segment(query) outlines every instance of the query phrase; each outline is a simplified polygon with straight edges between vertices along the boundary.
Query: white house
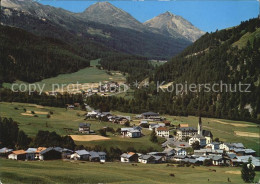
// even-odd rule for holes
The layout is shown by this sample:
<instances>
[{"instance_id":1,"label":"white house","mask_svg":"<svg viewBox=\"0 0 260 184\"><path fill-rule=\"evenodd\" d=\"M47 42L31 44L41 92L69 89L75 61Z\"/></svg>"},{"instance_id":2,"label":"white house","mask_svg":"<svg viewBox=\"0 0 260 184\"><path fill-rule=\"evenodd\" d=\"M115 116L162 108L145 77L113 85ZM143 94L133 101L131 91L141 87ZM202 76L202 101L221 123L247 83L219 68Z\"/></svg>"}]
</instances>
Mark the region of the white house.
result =
<instances>
[{"instance_id":1,"label":"white house","mask_svg":"<svg viewBox=\"0 0 260 184\"><path fill-rule=\"evenodd\" d=\"M220 143L218 142L214 142L207 144L207 146L205 147L210 148L213 150L218 150L220 145Z\"/></svg>"},{"instance_id":2,"label":"white house","mask_svg":"<svg viewBox=\"0 0 260 184\"><path fill-rule=\"evenodd\" d=\"M138 160L138 155L136 153L130 152L128 153L123 153L121 156L121 162L127 163L132 162L137 162Z\"/></svg>"},{"instance_id":3,"label":"white house","mask_svg":"<svg viewBox=\"0 0 260 184\"><path fill-rule=\"evenodd\" d=\"M22 150L16 150L18 151L13 151L12 153L8 155L8 159L19 160L25 160L26 158L26 153L27 155L26 151Z\"/></svg>"},{"instance_id":4,"label":"white house","mask_svg":"<svg viewBox=\"0 0 260 184\"><path fill-rule=\"evenodd\" d=\"M141 137L141 131L137 130L130 130L132 131L128 131L127 134L128 137L135 138Z\"/></svg>"},{"instance_id":5,"label":"white house","mask_svg":"<svg viewBox=\"0 0 260 184\"><path fill-rule=\"evenodd\" d=\"M189 139L189 143L191 146L194 142L198 141L200 146L202 147L206 146L206 138L199 134L196 135Z\"/></svg>"},{"instance_id":6,"label":"white house","mask_svg":"<svg viewBox=\"0 0 260 184\"><path fill-rule=\"evenodd\" d=\"M182 148L174 148L175 152L175 155L187 155L186 149Z\"/></svg>"},{"instance_id":7,"label":"white house","mask_svg":"<svg viewBox=\"0 0 260 184\"><path fill-rule=\"evenodd\" d=\"M169 129L166 127L159 127L155 129L156 133L157 136L164 137L168 138L169 136Z\"/></svg>"},{"instance_id":8,"label":"white house","mask_svg":"<svg viewBox=\"0 0 260 184\"><path fill-rule=\"evenodd\" d=\"M78 151L74 151L76 152L70 156L71 159L78 160L88 160L90 155L90 153L88 151L84 150L76 150Z\"/></svg>"}]
</instances>

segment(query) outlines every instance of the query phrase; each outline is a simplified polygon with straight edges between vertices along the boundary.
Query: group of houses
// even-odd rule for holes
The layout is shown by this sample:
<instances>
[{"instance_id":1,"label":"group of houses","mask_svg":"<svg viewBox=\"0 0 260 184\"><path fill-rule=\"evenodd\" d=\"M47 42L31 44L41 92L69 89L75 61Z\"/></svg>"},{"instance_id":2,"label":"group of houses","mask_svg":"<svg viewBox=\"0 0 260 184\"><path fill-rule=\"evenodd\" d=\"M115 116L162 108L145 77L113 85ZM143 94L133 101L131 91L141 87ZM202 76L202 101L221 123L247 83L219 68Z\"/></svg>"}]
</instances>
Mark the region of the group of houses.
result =
<instances>
[{"instance_id":1,"label":"group of houses","mask_svg":"<svg viewBox=\"0 0 260 184\"><path fill-rule=\"evenodd\" d=\"M50 148L43 147L40 147L36 148L29 148L26 150L16 150L5 148L0 149L0 157L2 157L14 160L50 160L65 159L82 160L94 162L105 162L106 160L106 153L104 152L88 151L84 150L80 150L74 151L69 149L58 147L48 147Z\"/></svg>"},{"instance_id":2,"label":"group of houses","mask_svg":"<svg viewBox=\"0 0 260 184\"><path fill-rule=\"evenodd\" d=\"M203 165L206 159L210 162L210 165L219 166L239 166L244 163L248 163L249 158L251 158L253 167L259 171L260 169L260 160L253 156L256 152L254 150L245 148L242 143L213 143L209 144L204 148L198 150L194 150L194 152L188 152L190 151L186 148L190 148L190 145L178 141L173 139L174 138L169 138L166 142L162 144L164 151L160 152L152 152L145 154L130 152L121 154L121 162L127 163L136 162L147 164L166 163L190 164L195 165ZM231 149L227 152L224 147L228 145L232 145ZM219 147L212 147L212 145L219 145ZM236 152L237 149L244 151ZM176 142L172 144L170 145L168 144L172 142Z\"/></svg>"},{"instance_id":3,"label":"group of houses","mask_svg":"<svg viewBox=\"0 0 260 184\"><path fill-rule=\"evenodd\" d=\"M86 116L85 120L86 119L92 118L104 121L106 121L122 125L125 125L131 121L131 117L129 116L113 115L109 112L101 112L98 110L94 110L90 112L89 111L86 115Z\"/></svg>"}]
</instances>

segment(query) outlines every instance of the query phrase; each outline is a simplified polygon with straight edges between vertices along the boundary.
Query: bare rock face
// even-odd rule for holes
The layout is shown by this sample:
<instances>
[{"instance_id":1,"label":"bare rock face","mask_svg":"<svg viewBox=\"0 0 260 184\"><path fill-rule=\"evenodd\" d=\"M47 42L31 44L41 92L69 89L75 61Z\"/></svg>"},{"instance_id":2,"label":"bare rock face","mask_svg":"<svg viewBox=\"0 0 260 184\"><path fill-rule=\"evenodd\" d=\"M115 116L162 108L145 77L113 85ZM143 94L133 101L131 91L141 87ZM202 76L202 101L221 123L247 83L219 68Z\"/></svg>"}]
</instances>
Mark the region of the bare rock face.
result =
<instances>
[{"instance_id":1,"label":"bare rock face","mask_svg":"<svg viewBox=\"0 0 260 184\"><path fill-rule=\"evenodd\" d=\"M158 16L145 22L144 25L145 25L152 28L156 28L158 29L165 34L168 34L173 37L176 37L177 34L179 34L183 36L189 40L193 42L197 40L198 38L204 34L204 32L200 30L191 24L191 23L180 16L175 15L169 12L164 12L166 13L161 14Z\"/></svg>"}]
</instances>

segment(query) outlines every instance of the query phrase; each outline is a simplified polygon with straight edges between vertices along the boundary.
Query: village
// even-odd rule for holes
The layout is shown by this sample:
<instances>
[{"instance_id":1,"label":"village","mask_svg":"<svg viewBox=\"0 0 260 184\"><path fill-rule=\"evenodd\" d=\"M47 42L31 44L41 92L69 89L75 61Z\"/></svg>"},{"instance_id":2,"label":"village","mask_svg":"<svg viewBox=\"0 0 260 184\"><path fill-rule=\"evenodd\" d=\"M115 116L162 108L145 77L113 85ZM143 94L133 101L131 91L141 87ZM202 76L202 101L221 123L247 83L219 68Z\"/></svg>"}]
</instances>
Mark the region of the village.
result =
<instances>
[{"instance_id":1,"label":"village","mask_svg":"<svg viewBox=\"0 0 260 184\"><path fill-rule=\"evenodd\" d=\"M250 160L255 170L260 171L260 162L256 157L256 151L245 147L242 143L236 142L220 142L217 137L215 140L211 131L203 129L202 117L199 117L197 127L190 127L189 124L182 123L177 126L173 126L171 122L162 117L158 113L150 112L146 112L136 116L134 118L138 120L139 124L130 123L132 120L130 116L114 115L109 112L101 112L97 110L93 110L86 113L85 117L85 121L92 119L109 122L113 124L119 124L125 127L116 130L121 138L137 139L143 136L147 136L142 133L143 130L149 130L156 138L159 137L166 140L161 144L162 152L155 151L144 153L140 153L131 151L123 153L120 157L117 158L117 162L128 163L156 164L165 163L181 165L189 165L197 166L201 165L206 166L240 166ZM62 159L74 161L85 161L105 163L106 161L107 153L102 151L84 150L86 149L72 150L66 148L56 147L47 147L29 148L26 150L12 150L14 149L4 148L0 149L0 157L15 160L33 161L37 160L41 161ZM91 130L91 123L87 123L79 123L78 129L78 133L84 135L96 135L95 131ZM104 131L109 127L103 127Z\"/></svg>"}]
</instances>

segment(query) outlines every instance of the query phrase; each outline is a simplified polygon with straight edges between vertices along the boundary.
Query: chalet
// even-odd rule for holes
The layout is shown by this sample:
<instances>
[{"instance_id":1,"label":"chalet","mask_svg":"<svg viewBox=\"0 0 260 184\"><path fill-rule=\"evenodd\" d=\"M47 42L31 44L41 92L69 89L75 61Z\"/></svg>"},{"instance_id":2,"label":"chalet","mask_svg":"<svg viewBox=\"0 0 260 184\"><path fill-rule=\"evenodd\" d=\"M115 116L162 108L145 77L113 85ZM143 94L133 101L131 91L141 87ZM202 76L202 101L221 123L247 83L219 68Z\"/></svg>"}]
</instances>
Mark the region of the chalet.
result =
<instances>
[{"instance_id":1,"label":"chalet","mask_svg":"<svg viewBox=\"0 0 260 184\"><path fill-rule=\"evenodd\" d=\"M85 133L89 134L90 132L90 128L91 124L89 123L80 123L79 126L79 132L81 133Z\"/></svg>"},{"instance_id":2,"label":"chalet","mask_svg":"<svg viewBox=\"0 0 260 184\"><path fill-rule=\"evenodd\" d=\"M236 149L234 148L238 149L241 148L239 149L244 149L245 148L243 144L241 143L223 143L219 145L219 149L225 150L226 151L230 151Z\"/></svg>"},{"instance_id":3,"label":"chalet","mask_svg":"<svg viewBox=\"0 0 260 184\"><path fill-rule=\"evenodd\" d=\"M146 120L141 120L139 124L140 126L145 125L149 125L148 121Z\"/></svg>"},{"instance_id":4,"label":"chalet","mask_svg":"<svg viewBox=\"0 0 260 184\"><path fill-rule=\"evenodd\" d=\"M141 137L141 131L137 130L131 130L127 132L127 136L131 138L137 138Z\"/></svg>"},{"instance_id":5,"label":"chalet","mask_svg":"<svg viewBox=\"0 0 260 184\"><path fill-rule=\"evenodd\" d=\"M163 123L158 123L160 124L154 123L156 124L149 124L149 130L153 131L151 130L161 127L165 127L165 124Z\"/></svg>"},{"instance_id":6,"label":"chalet","mask_svg":"<svg viewBox=\"0 0 260 184\"><path fill-rule=\"evenodd\" d=\"M105 162L106 160L106 153L104 152L98 152L100 160L100 162Z\"/></svg>"},{"instance_id":7,"label":"chalet","mask_svg":"<svg viewBox=\"0 0 260 184\"><path fill-rule=\"evenodd\" d=\"M206 157L212 160L212 164L217 166L222 165L226 164L225 163L224 160L222 156L213 155L210 155Z\"/></svg>"},{"instance_id":8,"label":"chalet","mask_svg":"<svg viewBox=\"0 0 260 184\"><path fill-rule=\"evenodd\" d=\"M26 153L26 160L35 160L36 158L36 156L37 148L28 148L26 151L27 155Z\"/></svg>"},{"instance_id":9,"label":"chalet","mask_svg":"<svg viewBox=\"0 0 260 184\"><path fill-rule=\"evenodd\" d=\"M193 137L193 136L197 134L197 129L192 127L181 127L183 128L178 128L176 133L178 140L185 140L185 138Z\"/></svg>"},{"instance_id":10,"label":"chalet","mask_svg":"<svg viewBox=\"0 0 260 184\"><path fill-rule=\"evenodd\" d=\"M176 155L187 155L186 149L182 148L174 148L175 154Z\"/></svg>"},{"instance_id":11,"label":"chalet","mask_svg":"<svg viewBox=\"0 0 260 184\"><path fill-rule=\"evenodd\" d=\"M184 159L189 157L186 155L176 155L174 156L173 156L172 160L176 162L180 162Z\"/></svg>"},{"instance_id":12,"label":"chalet","mask_svg":"<svg viewBox=\"0 0 260 184\"><path fill-rule=\"evenodd\" d=\"M165 127L159 127L155 129L156 135L161 137L165 137L168 138L169 136L169 129Z\"/></svg>"},{"instance_id":13,"label":"chalet","mask_svg":"<svg viewBox=\"0 0 260 184\"><path fill-rule=\"evenodd\" d=\"M172 148L168 147L164 149L163 153L167 154L165 155L166 157L166 162L167 160L171 160L171 159L175 154L176 150L175 152L174 148Z\"/></svg>"},{"instance_id":14,"label":"chalet","mask_svg":"<svg viewBox=\"0 0 260 184\"><path fill-rule=\"evenodd\" d=\"M13 149L9 149L5 147L1 149L0 150L0 157L3 157L8 158L8 155L11 154L12 150L13 152Z\"/></svg>"},{"instance_id":15,"label":"chalet","mask_svg":"<svg viewBox=\"0 0 260 184\"><path fill-rule=\"evenodd\" d=\"M202 147L206 146L206 138L199 134L195 135L189 139L189 144L191 145L197 141L198 141L200 146Z\"/></svg>"},{"instance_id":16,"label":"chalet","mask_svg":"<svg viewBox=\"0 0 260 184\"><path fill-rule=\"evenodd\" d=\"M12 151L12 153L8 155L8 159L19 160L25 160L26 158L26 153L27 155L26 151L22 150L18 150L16 151Z\"/></svg>"},{"instance_id":17,"label":"chalet","mask_svg":"<svg viewBox=\"0 0 260 184\"><path fill-rule=\"evenodd\" d=\"M148 155L143 155L139 157L138 161L141 163L147 164L150 163L162 163L162 156Z\"/></svg>"},{"instance_id":18,"label":"chalet","mask_svg":"<svg viewBox=\"0 0 260 184\"><path fill-rule=\"evenodd\" d=\"M89 160L90 153L88 151L84 150L76 150L78 151L74 151L76 152L70 156L71 159L78 160Z\"/></svg>"},{"instance_id":19,"label":"chalet","mask_svg":"<svg viewBox=\"0 0 260 184\"><path fill-rule=\"evenodd\" d=\"M218 142L211 142L213 143L209 143L205 146L208 148L210 148L214 150L218 150L219 148L220 143Z\"/></svg>"},{"instance_id":20,"label":"chalet","mask_svg":"<svg viewBox=\"0 0 260 184\"><path fill-rule=\"evenodd\" d=\"M128 128L121 128L121 133L123 136L127 136L132 138L141 137L141 132L142 128L138 126L133 126L135 127L130 128L132 127Z\"/></svg>"},{"instance_id":21,"label":"chalet","mask_svg":"<svg viewBox=\"0 0 260 184\"><path fill-rule=\"evenodd\" d=\"M152 121L161 121L161 116L160 118L158 113L150 112L144 112L146 113L142 113L141 116L143 119L148 119Z\"/></svg>"},{"instance_id":22,"label":"chalet","mask_svg":"<svg viewBox=\"0 0 260 184\"><path fill-rule=\"evenodd\" d=\"M129 163L130 162L138 162L138 154L131 152L127 152L129 153L123 153L121 156L121 162Z\"/></svg>"},{"instance_id":23,"label":"chalet","mask_svg":"<svg viewBox=\"0 0 260 184\"><path fill-rule=\"evenodd\" d=\"M40 152L39 157L40 160L50 160L61 159L62 157L62 149L61 151L60 147L50 147Z\"/></svg>"},{"instance_id":24,"label":"chalet","mask_svg":"<svg viewBox=\"0 0 260 184\"><path fill-rule=\"evenodd\" d=\"M35 159L40 159L40 152L48 148L44 147L38 147L35 154Z\"/></svg>"},{"instance_id":25,"label":"chalet","mask_svg":"<svg viewBox=\"0 0 260 184\"><path fill-rule=\"evenodd\" d=\"M106 158L106 153L104 152L100 152L90 151L89 154L90 154L89 159L89 161L94 162L105 162Z\"/></svg>"}]
</instances>

